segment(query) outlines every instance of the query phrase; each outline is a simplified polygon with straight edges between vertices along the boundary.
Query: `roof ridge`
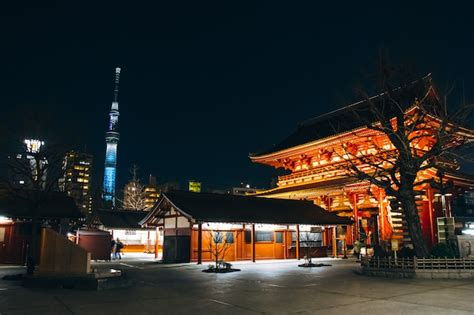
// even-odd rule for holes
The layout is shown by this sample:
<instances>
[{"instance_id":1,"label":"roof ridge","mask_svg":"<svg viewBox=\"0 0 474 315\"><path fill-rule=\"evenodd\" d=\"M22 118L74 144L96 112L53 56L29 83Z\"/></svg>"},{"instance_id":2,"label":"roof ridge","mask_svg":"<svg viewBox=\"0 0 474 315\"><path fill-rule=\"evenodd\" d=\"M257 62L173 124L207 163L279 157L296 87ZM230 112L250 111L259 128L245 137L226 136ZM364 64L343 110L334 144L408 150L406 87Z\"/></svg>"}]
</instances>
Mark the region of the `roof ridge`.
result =
<instances>
[{"instance_id":1,"label":"roof ridge","mask_svg":"<svg viewBox=\"0 0 474 315\"><path fill-rule=\"evenodd\" d=\"M322 114L315 117L310 118L302 122L297 124L297 127L304 127L312 124L322 119L331 117L331 116L340 112L348 109L352 107L355 107L367 101L367 99L362 99L364 100L357 101L348 105L340 107L331 111L327 113ZM428 74L418 79L411 82L410 85L413 85L417 83L422 82L427 79L431 80L432 78L431 79L432 74L428 72ZM376 95L369 97L368 100L372 100L382 96L383 95L387 93L388 92L383 92ZM399 86L393 89L395 91L401 89L401 86Z\"/></svg>"}]
</instances>

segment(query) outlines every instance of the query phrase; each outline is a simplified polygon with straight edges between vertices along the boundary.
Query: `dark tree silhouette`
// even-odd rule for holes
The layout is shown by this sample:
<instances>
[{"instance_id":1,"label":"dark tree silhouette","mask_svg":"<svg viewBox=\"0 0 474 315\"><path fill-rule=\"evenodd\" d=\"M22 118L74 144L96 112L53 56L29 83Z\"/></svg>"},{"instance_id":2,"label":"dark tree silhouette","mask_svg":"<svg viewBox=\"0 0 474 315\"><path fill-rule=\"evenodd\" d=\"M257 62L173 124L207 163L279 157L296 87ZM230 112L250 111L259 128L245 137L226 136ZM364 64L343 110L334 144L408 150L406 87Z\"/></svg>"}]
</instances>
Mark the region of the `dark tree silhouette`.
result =
<instances>
[{"instance_id":1,"label":"dark tree silhouette","mask_svg":"<svg viewBox=\"0 0 474 315\"><path fill-rule=\"evenodd\" d=\"M446 101L442 101L433 86L430 76L414 81L403 69L387 65L382 62L376 81L377 90L373 98L365 90L358 91L363 99L360 106L353 106L352 111L353 117L372 131L371 135L356 130L352 133L359 138L363 138L372 149L363 151L352 143L342 143L341 158L346 162L343 167L352 176L384 189L387 195L394 197L399 201L406 218L408 228L417 257L429 256L428 248L423 238L415 197L419 186L430 183L435 186L434 178L421 178L417 175L424 170L442 168L445 161L454 161L461 157L459 149L472 143L474 136L473 130L463 127L471 113L472 106L463 104L457 108L449 111Z\"/></svg>"}]
</instances>

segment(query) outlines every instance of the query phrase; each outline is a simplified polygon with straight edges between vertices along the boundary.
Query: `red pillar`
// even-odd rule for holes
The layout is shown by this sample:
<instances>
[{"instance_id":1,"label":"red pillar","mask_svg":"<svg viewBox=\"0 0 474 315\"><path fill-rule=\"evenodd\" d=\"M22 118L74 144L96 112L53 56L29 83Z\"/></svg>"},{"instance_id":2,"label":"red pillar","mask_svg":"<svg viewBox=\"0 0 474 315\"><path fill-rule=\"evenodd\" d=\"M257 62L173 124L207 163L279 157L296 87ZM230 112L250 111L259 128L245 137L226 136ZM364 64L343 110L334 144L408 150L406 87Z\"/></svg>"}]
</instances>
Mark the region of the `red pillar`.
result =
<instances>
[{"instance_id":1,"label":"red pillar","mask_svg":"<svg viewBox=\"0 0 474 315\"><path fill-rule=\"evenodd\" d=\"M354 231L355 229L354 241L357 240L359 240L359 222L357 204L357 194L355 193L353 193L353 197L354 213Z\"/></svg>"},{"instance_id":2,"label":"red pillar","mask_svg":"<svg viewBox=\"0 0 474 315\"><path fill-rule=\"evenodd\" d=\"M430 185L428 185L426 192L427 193L428 201L428 211L429 213L430 229L431 243L432 247L435 243L436 245L435 233L433 215L433 193L432 189Z\"/></svg>"}]
</instances>

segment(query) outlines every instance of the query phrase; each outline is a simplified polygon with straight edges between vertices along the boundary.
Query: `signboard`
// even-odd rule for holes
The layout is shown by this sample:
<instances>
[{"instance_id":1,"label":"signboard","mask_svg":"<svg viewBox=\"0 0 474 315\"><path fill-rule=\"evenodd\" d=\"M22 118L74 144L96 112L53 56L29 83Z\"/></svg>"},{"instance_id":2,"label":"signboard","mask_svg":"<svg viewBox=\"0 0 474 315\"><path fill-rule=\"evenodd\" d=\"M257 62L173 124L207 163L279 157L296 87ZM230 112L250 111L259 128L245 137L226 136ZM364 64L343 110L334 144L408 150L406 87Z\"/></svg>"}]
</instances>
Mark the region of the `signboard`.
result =
<instances>
[{"instance_id":1,"label":"signboard","mask_svg":"<svg viewBox=\"0 0 474 315\"><path fill-rule=\"evenodd\" d=\"M192 192L197 192L197 193L201 192L201 182L193 181L189 181L189 191Z\"/></svg>"},{"instance_id":2,"label":"signboard","mask_svg":"<svg viewBox=\"0 0 474 315\"><path fill-rule=\"evenodd\" d=\"M399 246L398 239L391 239L391 247L392 251L397 251L399 250Z\"/></svg>"}]
</instances>

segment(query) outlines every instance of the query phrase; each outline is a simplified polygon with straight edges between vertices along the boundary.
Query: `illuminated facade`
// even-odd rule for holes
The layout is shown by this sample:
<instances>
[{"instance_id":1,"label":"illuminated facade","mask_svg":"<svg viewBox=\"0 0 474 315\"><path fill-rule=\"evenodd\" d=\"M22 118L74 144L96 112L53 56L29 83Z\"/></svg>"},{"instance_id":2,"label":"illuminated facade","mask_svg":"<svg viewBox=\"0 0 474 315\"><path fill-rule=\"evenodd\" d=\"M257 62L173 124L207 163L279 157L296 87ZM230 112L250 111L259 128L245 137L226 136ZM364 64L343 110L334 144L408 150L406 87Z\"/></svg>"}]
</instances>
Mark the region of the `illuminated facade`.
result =
<instances>
[{"instance_id":1,"label":"illuminated facade","mask_svg":"<svg viewBox=\"0 0 474 315\"><path fill-rule=\"evenodd\" d=\"M316 204L330 212L352 219L355 224L344 229L325 230L326 238L336 237L345 240L351 246L356 239L361 239L370 245L379 244L389 247L392 239L398 239L400 243L409 246L411 242L403 212L398 203L387 195L384 190L349 176L347 170L348 151L354 156L373 156L390 154L395 149L386 135L365 127L363 122L356 120L354 114L355 110L368 112L366 103L361 101L309 120L299 125L297 130L280 143L269 149L249 156L252 162L264 164L277 168L288 170L289 174L279 177L277 187L257 194L262 197L311 200ZM439 233L436 223L438 217L455 217L460 226L462 218L470 217L474 220L472 208L467 202L462 203L474 186L474 177L458 172L460 166L454 161L446 161L443 167L445 171L441 177L439 169L427 168L418 173L417 180L421 181L432 178L450 188L447 193L427 182L419 187L417 203L423 236L427 244L431 246L439 241ZM407 117L417 114L417 104L421 103L435 106L440 103L429 75L413 85L417 98L411 101L411 107L404 109ZM421 137L416 149L427 150L433 145L432 137ZM364 172L371 173L371 165L357 164ZM461 133L473 135L473 130L461 129ZM377 103L382 96L375 96L370 101ZM357 160L352 163L362 163Z\"/></svg>"},{"instance_id":2,"label":"illuminated facade","mask_svg":"<svg viewBox=\"0 0 474 315\"><path fill-rule=\"evenodd\" d=\"M117 148L120 137L118 130L119 109L118 98L120 73L121 69L116 67L115 72L115 79L114 100L112 103L111 109L109 113L109 122L108 129L106 133L106 148L105 163L103 185L103 200L111 202L115 207L115 194L116 176L117 154Z\"/></svg>"},{"instance_id":3,"label":"illuminated facade","mask_svg":"<svg viewBox=\"0 0 474 315\"><path fill-rule=\"evenodd\" d=\"M70 151L65 156L63 164L63 177L59 181L59 186L60 190L66 192L68 196L72 197L81 211L86 215L91 213L92 209L91 182L91 175L93 156L82 152Z\"/></svg>"},{"instance_id":4,"label":"illuminated facade","mask_svg":"<svg viewBox=\"0 0 474 315\"><path fill-rule=\"evenodd\" d=\"M156 177L151 175L149 177L149 182L145 187L144 191L145 197L145 205L147 209L149 209L154 206L154 205L157 201L158 200L160 195L158 191L156 179Z\"/></svg>"}]
</instances>

